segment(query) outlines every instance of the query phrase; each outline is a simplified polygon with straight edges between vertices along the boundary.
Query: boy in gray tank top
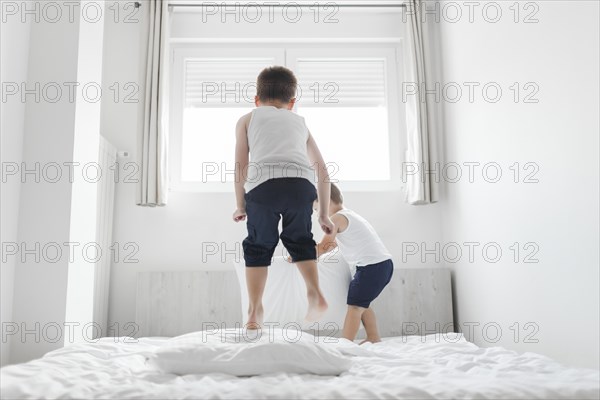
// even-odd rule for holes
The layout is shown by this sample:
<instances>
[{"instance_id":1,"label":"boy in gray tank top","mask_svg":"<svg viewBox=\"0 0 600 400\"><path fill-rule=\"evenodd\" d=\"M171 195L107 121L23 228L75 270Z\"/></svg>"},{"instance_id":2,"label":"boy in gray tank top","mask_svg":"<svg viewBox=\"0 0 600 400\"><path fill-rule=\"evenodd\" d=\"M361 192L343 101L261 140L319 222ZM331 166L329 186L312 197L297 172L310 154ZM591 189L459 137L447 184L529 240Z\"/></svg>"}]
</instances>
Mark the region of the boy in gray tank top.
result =
<instances>
[{"instance_id":1,"label":"boy in gray tank top","mask_svg":"<svg viewBox=\"0 0 600 400\"><path fill-rule=\"evenodd\" d=\"M308 302L307 321L317 321L327 309L327 303L319 287L316 246L312 233L312 206L317 197L322 200L319 210L319 223L325 233L331 233L333 226L328 214L330 191L329 177L325 163L314 139L306 127L303 118L291 111L295 103L297 81L292 71L283 67L268 67L259 74L257 81L256 109L240 118L236 126L235 179L236 209L233 214L233 220L239 222L247 219L248 235L242 243L246 267L246 278L249 303L247 329L259 329L263 323L263 309L262 298L273 253L280 238L296 264L306 284ZM277 226L282 219L282 231L280 235ZM315 174L318 182L315 189Z\"/></svg>"}]
</instances>

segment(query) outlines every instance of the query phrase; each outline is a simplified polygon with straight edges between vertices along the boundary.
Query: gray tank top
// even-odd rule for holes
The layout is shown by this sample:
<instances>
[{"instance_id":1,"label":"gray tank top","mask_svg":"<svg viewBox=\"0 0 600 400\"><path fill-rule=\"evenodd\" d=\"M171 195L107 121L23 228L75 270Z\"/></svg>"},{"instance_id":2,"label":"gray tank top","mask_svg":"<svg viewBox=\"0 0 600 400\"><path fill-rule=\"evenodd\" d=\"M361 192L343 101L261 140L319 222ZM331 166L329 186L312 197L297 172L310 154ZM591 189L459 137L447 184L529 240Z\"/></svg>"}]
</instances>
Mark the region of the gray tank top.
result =
<instances>
[{"instance_id":1,"label":"gray tank top","mask_svg":"<svg viewBox=\"0 0 600 400\"><path fill-rule=\"evenodd\" d=\"M245 188L247 192L269 179L287 177L292 178L297 177L304 178L315 184L316 172L311 168L307 153L307 142L309 134L303 117L286 109L280 109L273 106L261 106L253 110L247 133L250 157Z\"/></svg>"}]
</instances>

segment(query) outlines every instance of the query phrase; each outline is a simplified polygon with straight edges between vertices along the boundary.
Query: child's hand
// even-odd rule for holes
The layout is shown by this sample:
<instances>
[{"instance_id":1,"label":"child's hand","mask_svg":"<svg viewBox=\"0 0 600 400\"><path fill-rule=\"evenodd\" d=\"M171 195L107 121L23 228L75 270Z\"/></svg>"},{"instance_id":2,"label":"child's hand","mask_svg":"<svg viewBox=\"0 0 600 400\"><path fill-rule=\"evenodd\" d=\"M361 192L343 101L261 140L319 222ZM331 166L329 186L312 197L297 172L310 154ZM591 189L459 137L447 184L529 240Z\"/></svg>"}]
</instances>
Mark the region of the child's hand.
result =
<instances>
[{"instance_id":1,"label":"child's hand","mask_svg":"<svg viewBox=\"0 0 600 400\"><path fill-rule=\"evenodd\" d=\"M288 263L292 263L293 262L292 259L291 255L288 255L286 259Z\"/></svg>"},{"instance_id":2,"label":"child's hand","mask_svg":"<svg viewBox=\"0 0 600 400\"><path fill-rule=\"evenodd\" d=\"M322 229L326 234L330 234L332 233L334 229L334 225L330 218L327 216L319 216L319 223Z\"/></svg>"},{"instance_id":3,"label":"child's hand","mask_svg":"<svg viewBox=\"0 0 600 400\"><path fill-rule=\"evenodd\" d=\"M241 209L236 209L234 213L233 214L233 219L235 222L239 222L245 220L246 218L246 214L245 210Z\"/></svg>"}]
</instances>

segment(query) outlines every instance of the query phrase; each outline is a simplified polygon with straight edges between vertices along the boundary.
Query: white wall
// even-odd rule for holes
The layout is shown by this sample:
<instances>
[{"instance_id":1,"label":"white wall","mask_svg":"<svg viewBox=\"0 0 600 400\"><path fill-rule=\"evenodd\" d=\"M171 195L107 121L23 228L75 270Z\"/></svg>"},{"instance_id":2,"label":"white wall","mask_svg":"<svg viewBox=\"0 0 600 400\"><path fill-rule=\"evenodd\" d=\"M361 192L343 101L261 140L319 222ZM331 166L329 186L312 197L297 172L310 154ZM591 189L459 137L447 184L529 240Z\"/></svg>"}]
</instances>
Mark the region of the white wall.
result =
<instances>
[{"instance_id":1,"label":"white wall","mask_svg":"<svg viewBox=\"0 0 600 400\"><path fill-rule=\"evenodd\" d=\"M13 83L18 85L26 80L27 76L31 25L30 21L22 22L15 18L7 18L7 22L1 24L1 76L0 81L6 84ZM16 163L19 167L22 160L24 131L25 103L21 101L21 96L9 96L9 98L1 103L1 157L3 163ZM20 198L20 177L18 173L2 180L1 201L1 235L3 244L17 243L18 231L18 221ZM13 321L13 313L14 277L16 261L16 257L6 257L2 262L0 273L1 294L0 303L0 320L2 324ZM10 349L10 341L1 340L0 345L0 366L6 365L9 359Z\"/></svg>"},{"instance_id":2,"label":"white wall","mask_svg":"<svg viewBox=\"0 0 600 400\"><path fill-rule=\"evenodd\" d=\"M18 262L15 275L14 320L19 326L23 323L26 329L36 332L36 324L44 325L54 323L62 326L64 322L65 299L67 279L67 261L63 258L53 262L38 256L39 252L34 252ZM40 178L36 183L35 175L28 175L21 187L21 196L19 220L19 243L25 243L26 249L34 249L38 242L40 247L50 243L63 243L69 241L70 201L70 184L64 179L54 183ZM50 162L63 162L72 160L73 148L73 128L75 105L62 95L59 102L35 101L30 98L27 105L23 149L23 160L30 170L39 162L40 167ZM30 66L27 78L28 87L33 87L37 81L41 86L49 82L76 82L77 58L77 32L79 18L73 24L65 20L60 23L52 23L45 20L32 24L30 48ZM50 350L60 347L60 342L50 343L32 334L23 339L20 334L12 337L11 362L22 362L39 356Z\"/></svg>"},{"instance_id":3,"label":"white wall","mask_svg":"<svg viewBox=\"0 0 600 400\"><path fill-rule=\"evenodd\" d=\"M126 242L134 242L140 247L134 258L140 262L128 263L123 261L123 255L130 252L121 252L121 261L112 265L109 319L109 324L119 324L122 334L131 334L133 329L123 330L124 324L135 321L135 306L136 272L158 270L183 270L232 268L233 255L222 252L202 259L203 243L225 244L227 250L241 249L241 242L246 235L245 225L232 222L230 218L236 204L232 193L170 193L169 204L163 208L142 208L135 205L135 184L121 181L117 184L117 196L115 205L114 240L122 250ZM442 236L439 228L440 206L416 207L405 205L401 192L381 192L377 193L346 193L347 206L355 209L371 221L396 258L397 264L401 264L401 242L439 241ZM136 49L144 36L143 24L119 24L107 19L105 45L104 84L135 82L142 86L142 68L139 55L130 49ZM141 123L142 104L115 103L113 99L105 99L103 106L102 133L121 150L131 151L133 156L120 162L134 161L137 136ZM196 22L189 31L181 24L176 25L177 35L217 35L222 31L231 36L248 37L261 30L248 30L253 26L241 24L230 24L228 30L210 29ZM354 13L346 18L340 17L340 21L346 21L352 36L361 37L360 15ZM294 26L298 36L306 37L314 31L304 27ZM423 262L414 257L408 265L435 265L433 259ZM382 33L397 28L378 25ZM315 236L320 238L319 228L315 228ZM137 98L143 99L143 90ZM332 25L328 29L340 28Z\"/></svg>"},{"instance_id":4,"label":"white wall","mask_svg":"<svg viewBox=\"0 0 600 400\"><path fill-rule=\"evenodd\" d=\"M504 92L502 99L494 104L482 100L481 91L476 91L475 101L471 104L465 98L455 103L445 102L445 162L498 162L504 175L496 184L484 182L480 167L473 183L468 182L465 168L460 183L446 183L443 218L444 242L498 242L503 250L503 257L496 263L486 262L478 251L472 264L465 259L453 264L456 313L459 324L474 322L481 324L469 338L479 345L495 345L483 337L482 325L495 322L503 329L502 336L496 344L519 350L543 353L567 364L599 368L599 328L598 187L599 133L598 116L599 58L598 3L586 1L554 2L537 2L539 23L514 23L509 2L502 2L503 17L499 23L486 23L482 16L483 3L477 10L474 23L469 23L464 15L462 22L441 24L443 82L499 82ZM515 82L531 82L539 84L538 104L514 103L509 87ZM538 183L522 183L526 171L522 170L521 183L512 183L513 173L508 167L515 162L539 164ZM510 246L515 242L534 242L539 246L538 263L523 263L526 253L521 246L520 262L514 263ZM534 331L523 327L528 321L539 325L538 343L524 343L524 335ZM520 338L516 340L510 328L516 322L520 322ZM496 333L491 327L487 337L492 340ZM521 19L533 10L522 10Z\"/></svg>"},{"instance_id":5,"label":"white wall","mask_svg":"<svg viewBox=\"0 0 600 400\"><path fill-rule=\"evenodd\" d=\"M65 343L82 340L79 329L92 320L92 305L90 300L94 289L94 263L85 259L82 249L95 239L96 193L93 172L87 175L83 167L88 162L97 162L100 109L101 101L94 102L94 90L85 93L90 97L83 99L83 88L89 84L100 83L103 22L93 22L94 14L86 14L86 18L81 17L84 2L75 5L74 19L69 19L67 8L58 21L43 17L31 26L29 66L27 77L27 89L56 85L64 90L55 99L56 91L42 92L38 101L33 101L33 95L29 95L25 115L23 147L23 160L28 170L37 170L37 174L31 173L21 185L20 205L18 223L18 241L22 248L15 266L13 321L19 326L19 333L11 337L10 362L17 363L40 357L48 351L61 347ZM70 96L65 84L77 82L76 96ZM55 181L56 169L46 169L52 162L60 167L60 177ZM81 163L74 166L72 176L64 163ZM74 334L70 334L69 324L75 324ZM64 243L76 243L71 249Z\"/></svg>"}]
</instances>

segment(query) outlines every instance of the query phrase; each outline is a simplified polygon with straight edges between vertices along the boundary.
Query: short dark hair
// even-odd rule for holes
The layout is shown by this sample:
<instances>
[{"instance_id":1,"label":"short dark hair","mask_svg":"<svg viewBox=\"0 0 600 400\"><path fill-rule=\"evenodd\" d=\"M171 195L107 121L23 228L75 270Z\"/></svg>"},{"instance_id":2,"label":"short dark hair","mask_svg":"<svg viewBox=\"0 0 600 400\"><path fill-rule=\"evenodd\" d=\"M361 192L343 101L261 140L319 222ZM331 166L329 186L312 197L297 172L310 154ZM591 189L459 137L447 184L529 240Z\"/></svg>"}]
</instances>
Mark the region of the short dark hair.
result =
<instances>
[{"instance_id":1,"label":"short dark hair","mask_svg":"<svg viewBox=\"0 0 600 400\"><path fill-rule=\"evenodd\" d=\"M343 204L343 196L339 188L333 183L331 183L330 200L332 202L336 204L341 205Z\"/></svg>"},{"instance_id":2,"label":"short dark hair","mask_svg":"<svg viewBox=\"0 0 600 400\"><path fill-rule=\"evenodd\" d=\"M276 100L288 103L291 99L295 97L297 88L297 80L293 72L289 69L282 66L272 66L262 70L257 79L257 96L262 101Z\"/></svg>"}]
</instances>

